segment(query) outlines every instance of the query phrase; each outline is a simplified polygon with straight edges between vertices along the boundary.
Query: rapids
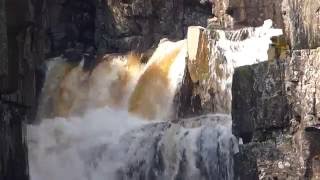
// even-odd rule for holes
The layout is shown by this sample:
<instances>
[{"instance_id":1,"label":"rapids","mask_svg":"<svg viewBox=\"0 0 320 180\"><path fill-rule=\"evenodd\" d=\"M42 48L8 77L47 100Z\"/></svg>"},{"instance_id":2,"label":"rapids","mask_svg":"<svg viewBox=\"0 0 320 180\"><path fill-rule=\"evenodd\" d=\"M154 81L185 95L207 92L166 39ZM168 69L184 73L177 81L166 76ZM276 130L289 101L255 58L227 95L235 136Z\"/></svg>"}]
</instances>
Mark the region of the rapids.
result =
<instances>
[{"instance_id":1,"label":"rapids","mask_svg":"<svg viewBox=\"0 0 320 180\"><path fill-rule=\"evenodd\" d=\"M54 58L47 63L47 70L46 79L40 100L37 117L39 123L27 126L30 175L32 180L165 180L192 180L196 179L229 180L234 179L233 168L233 155L238 152L238 143L231 131L232 122L229 114L209 114L187 119L181 119L176 122L169 121L173 118L173 99L183 81L188 53L187 40L173 42L166 40L162 40L147 62L142 64L142 55L136 53L107 55L98 60L98 64L91 70L84 70L83 63L70 63L61 57ZM230 74L217 81L217 85L225 89L229 98L223 98L224 103L231 104L231 86L233 69L238 66L267 60L270 37L282 34L280 30L272 29L272 22L266 21L262 27L241 29L236 31L225 31L217 30L220 39L211 42L209 48L211 53L217 53L225 59L222 69ZM214 68L215 63L210 61L210 67ZM210 75L214 77L213 70ZM209 60L214 62L214 57Z\"/></svg>"}]
</instances>

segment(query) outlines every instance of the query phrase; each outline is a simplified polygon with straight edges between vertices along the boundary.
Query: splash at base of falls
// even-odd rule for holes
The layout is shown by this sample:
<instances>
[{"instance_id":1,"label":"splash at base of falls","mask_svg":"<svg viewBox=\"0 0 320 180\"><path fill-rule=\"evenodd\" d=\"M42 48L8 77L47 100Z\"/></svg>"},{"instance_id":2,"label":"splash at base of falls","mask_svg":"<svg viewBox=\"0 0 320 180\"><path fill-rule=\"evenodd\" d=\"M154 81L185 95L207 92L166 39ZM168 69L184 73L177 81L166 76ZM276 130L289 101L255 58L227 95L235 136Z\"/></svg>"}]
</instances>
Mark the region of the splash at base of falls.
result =
<instances>
[{"instance_id":1,"label":"splash at base of falls","mask_svg":"<svg viewBox=\"0 0 320 180\"><path fill-rule=\"evenodd\" d=\"M229 180L233 179L233 156L237 151L236 141L231 132L231 117L226 115L208 115L182 120L177 125L169 122L158 122L150 123L131 116L126 112L104 108L87 112L82 118L74 117L70 119L61 118L43 122L38 126L30 126L28 130L29 144L30 173L32 180L120 180L124 179L141 180L163 180L168 179L185 180L204 179Z\"/></svg>"},{"instance_id":2,"label":"splash at base of falls","mask_svg":"<svg viewBox=\"0 0 320 180\"><path fill-rule=\"evenodd\" d=\"M204 115L188 119L180 119L175 123L167 121L172 113L173 100L179 85L183 81L188 53L186 40L176 42L162 41L146 64L141 63L141 56L136 54L116 55L105 56L91 72L84 70L81 63L76 65L69 64L58 58L49 64L46 80L43 90L38 115L41 122L37 125L28 125L28 138L30 173L32 180L160 180L208 180L234 180L233 169L233 155L238 151L237 141L231 131L231 116L219 114ZM222 112L229 112L231 101L231 86L233 70L239 65L250 64L266 60L268 48L271 36L283 33L273 29L267 20L263 27L226 32L217 30L220 38L207 44L202 44L201 48L209 48L204 51L204 58L206 82L200 78L194 83L210 83L216 97L214 101ZM196 67L194 72L199 73Z\"/></svg>"}]
</instances>

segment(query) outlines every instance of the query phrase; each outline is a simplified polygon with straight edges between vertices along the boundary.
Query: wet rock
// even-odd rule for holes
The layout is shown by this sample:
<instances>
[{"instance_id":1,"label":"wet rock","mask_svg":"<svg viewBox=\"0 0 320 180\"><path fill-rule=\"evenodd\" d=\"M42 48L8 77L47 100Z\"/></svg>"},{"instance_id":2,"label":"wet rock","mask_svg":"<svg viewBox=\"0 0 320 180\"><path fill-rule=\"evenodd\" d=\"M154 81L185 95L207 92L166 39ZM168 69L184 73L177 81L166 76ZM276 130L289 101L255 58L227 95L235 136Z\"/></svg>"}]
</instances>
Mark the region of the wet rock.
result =
<instances>
[{"instance_id":1,"label":"wet rock","mask_svg":"<svg viewBox=\"0 0 320 180\"><path fill-rule=\"evenodd\" d=\"M230 89L228 86L227 80L231 73L227 70L228 66L225 57L218 49L215 44L219 37L215 31L211 31L198 26L191 26L188 30L187 41L188 47L187 68L185 72L184 79L176 98L177 110L178 117L186 117L209 113L230 113L231 104L231 96Z\"/></svg>"},{"instance_id":2,"label":"wet rock","mask_svg":"<svg viewBox=\"0 0 320 180\"><path fill-rule=\"evenodd\" d=\"M145 50L158 43L160 39L165 38L172 40L176 40L184 38L187 32L187 27L191 25L200 25L205 27L208 19L211 15L211 3L201 3L197 0L180 0L176 1L170 0L166 1L154 0L148 0L144 1L140 0L126 1L109 1L99 1L97 5L97 13L96 22L97 26L96 31L96 42L98 50L98 53L113 52L123 52L131 50Z\"/></svg>"},{"instance_id":3,"label":"wet rock","mask_svg":"<svg viewBox=\"0 0 320 180\"><path fill-rule=\"evenodd\" d=\"M47 144L47 139L45 140L37 134L42 132L46 134L56 133L56 129L48 129L44 126L40 127L32 127L34 134L30 133L30 138L34 144L34 149L29 156L33 157L31 166L39 173L34 176L45 175L46 171L39 171L44 167L40 167L43 161L50 161L49 157L55 157L55 159L67 159L76 157L76 163L82 163L85 170L78 173L85 176L85 179L97 177L107 177L116 180L122 180L126 179L135 180L165 180L169 179L182 180L233 180L233 155L238 152L237 143L234 137L231 133L231 117L227 115L208 114L194 118L182 119L175 123L168 121L142 124L135 127L131 127L122 133L117 137L108 138L110 133L106 133L107 138L101 140L97 143L93 143L91 138L85 139L80 143L77 141L66 141L57 136L52 136L48 145L41 146L42 143ZM66 163L58 160L52 164L51 172L55 173L62 172L57 168L53 168ZM68 166L67 169L72 172L77 169L77 166ZM64 169L63 173L71 173ZM64 129L60 132L64 135ZM67 177L76 177L72 175Z\"/></svg>"},{"instance_id":4,"label":"wet rock","mask_svg":"<svg viewBox=\"0 0 320 180\"><path fill-rule=\"evenodd\" d=\"M293 49L300 49L315 48L319 46L320 30L320 2L312 0L267 0L263 1L257 0L213 0L213 13L216 19L210 21L210 26L218 28L236 29L247 26L260 26L264 20L269 19L273 20L275 27L283 29L285 33L286 38Z\"/></svg>"},{"instance_id":5,"label":"wet rock","mask_svg":"<svg viewBox=\"0 0 320 180\"><path fill-rule=\"evenodd\" d=\"M19 106L0 100L0 180L27 180L29 179L27 155L27 148L25 142L25 128L23 124L23 120L25 119L26 112L26 108L22 106Z\"/></svg>"},{"instance_id":6,"label":"wet rock","mask_svg":"<svg viewBox=\"0 0 320 180\"><path fill-rule=\"evenodd\" d=\"M242 138L244 142L250 142L254 138L260 138L254 135L255 133L259 134L270 129L283 129L289 126L289 115L288 117L289 105L285 94L284 85L284 64L272 64L268 62L264 62L256 65L240 67L236 69L233 77L232 94L233 99L232 102L233 128L234 129L233 133Z\"/></svg>"},{"instance_id":7,"label":"wet rock","mask_svg":"<svg viewBox=\"0 0 320 180\"><path fill-rule=\"evenodd\" d=\"M270 177L280 179L315 179L319 174L317 157L320 153L320 148L318 140L320 134L317 129L319 122L317 106L319 98L316 89L318 80L319 48L310 50L294 50L291 56L286 59L266 62L250 66L239 67L235 71L232 91L233 95L232 109L233 123L233 133L239 138L243 139L244 144L240 146L240 152L237 156L236 175L241 179L249 179L258 172L259 179ZM249 163L251 168L244 173L237 167L241 167ZM240 160L245 158L245 162ZM265 144L269 144L266 148Z\"/></svg>"}]
</instances>

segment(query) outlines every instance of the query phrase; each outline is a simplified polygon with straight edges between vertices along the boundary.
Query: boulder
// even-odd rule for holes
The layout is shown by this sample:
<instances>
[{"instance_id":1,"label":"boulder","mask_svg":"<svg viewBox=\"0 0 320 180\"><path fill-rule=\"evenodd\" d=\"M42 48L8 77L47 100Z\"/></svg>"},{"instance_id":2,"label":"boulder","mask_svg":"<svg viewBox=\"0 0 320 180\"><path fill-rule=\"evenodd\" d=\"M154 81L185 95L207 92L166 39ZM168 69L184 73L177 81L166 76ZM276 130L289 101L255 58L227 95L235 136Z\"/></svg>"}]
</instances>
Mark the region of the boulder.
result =
<instances>
[{"instance_id":1,"label":"boulder","mask_svg":"<svg viewBox=\"0 0 320 180\"><path fill-rule=\"evenodd\" d=\"M259 135L262 134L266 131L274 129L283 129L289 126L289 106L284 87L284 64L278 63L263 62L252 66L243 66L236 69L233 76L232 93L233 98L232 103L233 129L234 134L242 138L244 142L250 142L253 138L257 138L256 141L261 141L260 138L266 138Z\"/></svg>"},{"instance_id":2,"label":"boulder","mask_svg":"<svg viewBox=\"0 0 320 180\"><path fill-rule=\"evenodd\" d=\"M319 78L318 73L318 69L320 57L320 48L309 50L294 50L291 56L284 60L278 60L265 62L250 66L246 66L240 67L235 69L232 91L233 98L232 105L233 133L245 143L240 146L240 152L236 157L236 166L235 164L236 177L243 179L253 179L257 176L261 179L266 179L270 177L280 179L317 179L319 176L319 160L320 148L318 140L320 134L320 130L317 128L319 123L318 104L319 99L317 91L318 87L317 83ZM240 168L244 166L248 166L251 168L244 172Z\"/></svg>"},{"instance_id":3,"label":"boulder","mask_svg":"<svg viewBox=\"0 0 320 180\"><path fill-rule=\"evenodd\" d=\"M187 42L188 48L187 66L181 87L178 91L175 100L177 116L179 118L184 117L195 116L200 114L213 113L230 113L231 105L231 93L227 81L230 76L230 72L228 70L228 65L224 55L219 51L215 44L219 37L216 32L197 26L192 26L188 28Z\"/></svg>"}]
</instances>

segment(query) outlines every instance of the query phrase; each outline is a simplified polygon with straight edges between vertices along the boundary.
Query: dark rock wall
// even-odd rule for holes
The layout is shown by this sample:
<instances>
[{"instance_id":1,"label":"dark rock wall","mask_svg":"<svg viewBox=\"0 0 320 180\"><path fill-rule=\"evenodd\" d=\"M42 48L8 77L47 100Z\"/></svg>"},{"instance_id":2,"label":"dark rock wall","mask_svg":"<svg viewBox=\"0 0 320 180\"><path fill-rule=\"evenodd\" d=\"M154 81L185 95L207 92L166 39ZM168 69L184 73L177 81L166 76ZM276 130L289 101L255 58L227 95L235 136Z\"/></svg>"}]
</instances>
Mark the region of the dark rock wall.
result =
<instances>
[{"instance_id":1,"label":"dark rock wall","mask_svg":"<svg viewBox=\"0 0 320 180\"><path fill-rule=\"evenodd\" d=\"M97 4L96 35L96 41L98 53L115 52L125 52L131 50L145 50L158 43L161 38L167 38L173 40L177 40L185 38L188 26L193 25L206 26L207 20L211 15L211 6L206 2L201 3L197 0L168 0L164 1L160 0L133 0L129 1L121 0L117 1L113 0L100 0Z\"/></svg>"},{"instance_id":2,"label":"dark rock wall","mask_svg":"<svg viewBox=\"0 0 320 180\"><path fill-rule=\"evenodd\" d=\"M1 43L0 46L0 91L4 91L7 89L5 85L4 84L5 79L8 73L8 47L7 43ZM3 26L6 22L5 2L4 0L3 0L1 0L0 3L0 23L2 26L0 26L0 42L7 42L7 31L6 26Z\"/></svg>"},{"instance_id":3,"label":"dark rock wall","mask_svg":"<svg viewBox=\"0 0 320 180\"><path fill-rule=\"evenodd\" d=\"M232 90L233 100L232 104L233 132L238 138L241 138L244 144L240 146L240 152L236 157L236 176L240 179L256 179L257 175L260 179L266 179L270 177L274 179L315 179L319 178L319 158L320 152L319 139L320 135L319 124L319 107L318 86L320 54L319 49L295 50L285 59L265 62L250 66L246 66L240 67L235 70ZM245 166L249 166L248 170L244 172L240 169Z\"/></svg>"},{"instance_id":4,"label":"dark rock wall","mask_svg":"<svg viewBox=\"0 0 320 180\"><path fill-rule=\"evenodd\" d=\"M275 129L283 129L289 126L289 106L285 91L284 80L285 76L284 71L284 64L280 63L276 64L266 62L250 66L246 66L240 67L235 70L233 81L232 92L233 101L232 106L233 124L234 134L242 138L244 142L257 141L263 141L267 138L265 132L271 131Z\"/></svg>"},{"instance_id":5,"label":"dark rock wall","mask_svg":"<svg viewBox=\"0 0 320 180\"><path fill-rule=\"evenodd\" d=\"M33 60L28 55L31 46L29 46L27 36L31 27L29 23L28 6L27 1L11 0L0 0L0 37L1 41L0 48L0 118L0 180L25 180L29 179L28 174L27 151L25 140L25 129L26 115L33 115L36 100L35 99L35 70L33 64Z\"/></svg>"},{"instance_id":6,"label":"dark rock wall","mask_svg":"<svg viewBox=\"0 0 320 180\"><path fill-rule=\"evenodd\" d=\"M83 57L87 60L94 61L96 53L100 55L107 52L141 51L151 47L158 42L161 38L180 39L184 38L187 26L192 24L205 26L211 14L211 8L209 2L195 0L165 1L151 0L145 1L137 0L131 1L97 0L0 0L0 110L1 114L0 121L0 144L0 180L28 179L27 173L26 148L24 141L23 123L27 122L33 122L36 110L38 98L44 78L43 62L48 58L62 55L72 61L80 61Z\"/></svg>"},{"instance_id":7,"label":"dark rock wall","mask_svg":"<svg viewBox=\"0 0 320 180\"><path fill-rule=\"evenodd\" d=\"M233 103L232 101L233 133L245 142L240 147L240 152L236 157L236 170L237 178L244 179L319 179L319 145L318 140L320 135L317 129L319 123L318 114L318 65L319 59L320 1L308 0L268 0L264 1L254 0L214 0L213 5L213 12L215 17L210 20L209 28L235 29L247 26L260 26L266 18L272 19L275 27L284 29L284 37L281 43L288 48L275 47L282 57L270 57L268 62L261 63L256 65L237 68L235 71L232 89Z\"/></svg>"},{"instance_id":8,"label":"dark rock wall","mask_svg":"<svg viewBox=\"0 0 320 180\"><path fill-rule=\"evenodd\" d=\"M275 23L275 27L284 29L285 39L291 47L290 56L282 62L264 63L248 67L241 67L235 71L233 89L233 132L245 142L237 156L238 165L236 170L240 179L272 178L277 179L306 179L317 178L320 173L319 146L316 140L319 136L313 127L318 123L318 72L319 50L308 50L320 47L320 4L319 0L165 0L25 0L0 0L0 111L3 115L0 119L1 136L0 157L0 179L27 179L26 171L27 167L22 125L26 115L30 121L36 112L37 98L41 88L41 80L44 76L41 64L49 57L64 55L67 59L78 61L89 56L90 62L95 56L110 52L143 51L154 46L162 37L174 40L185 38L188 26L193 25L205 26L212 13L216 16L208 21L211 28L234 29L246 26L260 26L265 19L271 18ZM191 90L187 88L182 94L193 97L181 99L191 106L183 110L195 115L203 112L201 93L193 94L193 89L201 89L201 85L195 84L190 76L189 83L193 86ZM209 100L205 106L206 112L216 109Z\"/></svg>"},{"instance_id":9,"label":"dark rock wall","mask_svg":"<svg viewBox=\"0 0 320 180\"><path fill-rule=\"evenodd\" d=\"M95 2L90 0L55 0L53 1L43 0L44 6L43 8L44 14L41 15L45 17L43 27L45 30L47 37L47 43L48 49L47 56L52 57L61 55L61 53L68 51L74 51L74 54L87 53L94 51L95 42L94 44L95 23L96 11ZM80 59L82 57L77 57Z\"/></svg>"},{"instance_id":10,"label":"dark rock wall","mask_svg":"<svg viewBox=\"0 0 320 180\"><path fill-rule=\"evenodd\" d=\"M209 1L189 0L169 0L165 1L155 0L134 0L130 1L100 0L29 0L29 6L33 8L32 15L32 20L42 35L39 39L42 48L40 51L45 54L45 58L57 56L63 54L72 60L81 59L83 54L100 54L133 51L143 51L158 43L161 38L168 38L174 40L178 40L185 37L188 25L197 25L206 26L207 20L211 15L211 5Z\"/></svg>"},{"instance_id":11,"label":"dark rock wall","mask_svg":"<svg viewBox=\"0 0 320 180\"><path fill-rule=\"evenodd\" d=\"M29 178L28 172L27 155L27 151L25 141L25 127L23 123L25 118L26 111L25 107L23 107L0 101L0 180L28 180Z\"/></svg>"}]
</instances>

